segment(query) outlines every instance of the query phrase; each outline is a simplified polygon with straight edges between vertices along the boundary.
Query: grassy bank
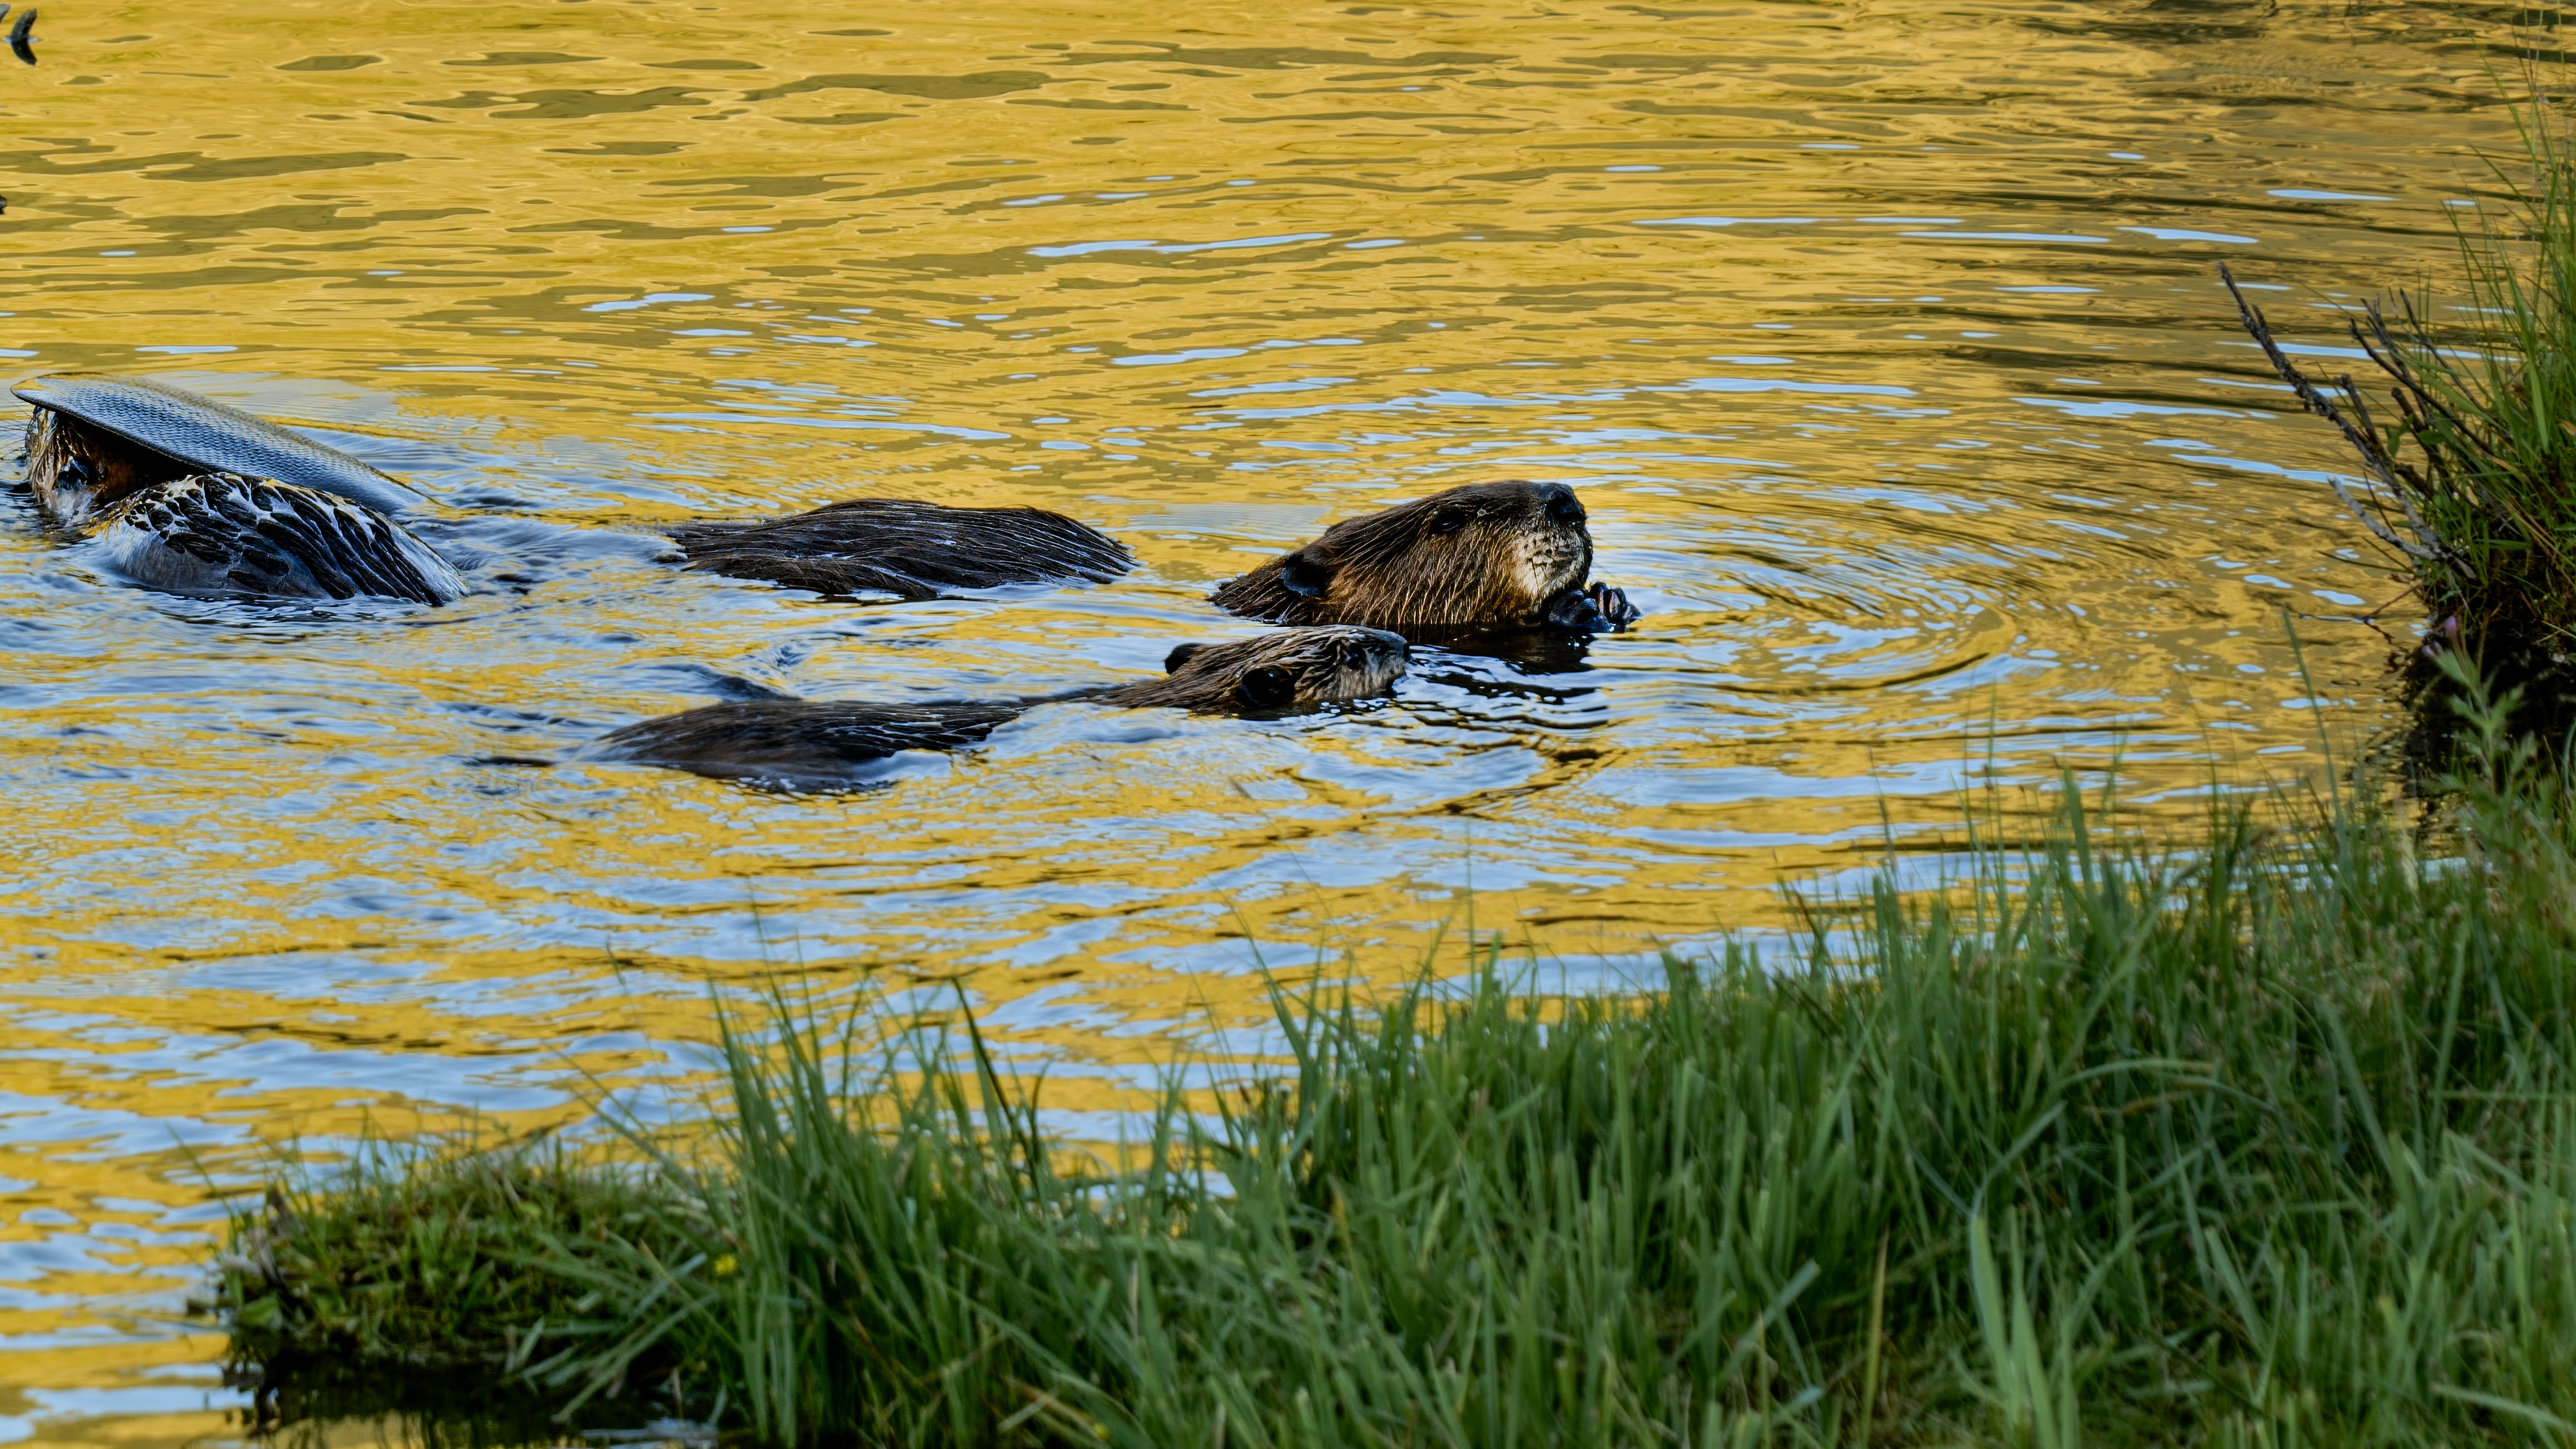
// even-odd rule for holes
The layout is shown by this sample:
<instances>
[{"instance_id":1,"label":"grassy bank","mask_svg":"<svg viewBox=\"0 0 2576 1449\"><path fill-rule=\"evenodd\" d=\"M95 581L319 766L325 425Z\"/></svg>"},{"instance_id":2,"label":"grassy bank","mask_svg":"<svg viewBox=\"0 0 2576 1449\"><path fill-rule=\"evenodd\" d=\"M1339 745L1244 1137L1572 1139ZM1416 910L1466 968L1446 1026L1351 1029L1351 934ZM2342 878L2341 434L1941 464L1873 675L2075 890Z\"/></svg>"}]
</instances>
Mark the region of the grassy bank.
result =
<instances>
[{"instance_id":1,"label":"grassy bank","mask_svg":"<svg viewBox=\"0 0 2576 1449\"><path fill-rule=\"evenodd\" d=\"M661 1154L623 1173L525 1153L429 1155L284 1196L242 1218L217 1286L241 1357L297 1373L444 1362L569 1402L622 1391L643 1405L577 1407L574 1423L678 1410L771 1444L1520 1445L2202 1442L2234 1444L2566 1443L2576 1438L2576 808L2493 739L2441 861L2380 821L2229 807L2188 851L2106 853L2072 802L2057 848L1987 864L1971 900L1920 909L1884 891L1793 961L1673 963L1651 993L1574 1001L1521 994L1490 956L1467 985L1371 1003L1291 995L1279 1009L1294 1060L1214 1101L1168 1102L1128 1171L1048 1141L1021 1084L995 1075L963 1024L925 1077L791 1019L727 1041L731 1096L702 1155Z\"/></svg>"},{"instance_id":2,"label":"grassy bank","mask_svg":"<svg viewBox=\"0 0 2576 1449\"><path fill-rule=\"evenodd\" d=\"M2416 294L2368 304L2333 337L2368 354L2363 376L2310 377L2275 341L2268 318L2237 291L2240 316L2274 368L2312 411L2334 423L2378 487L2366 498L2338 487L2346 505L2388 549L2432 616L2437 636L2465 640L2492 663L2547 673L2576 647L2576 380L2576 138L2546 96L2517 111L2520 153L2485 159L2481 206L2449 215L2459 241L2457 274Z\"/></svg>"}]
</instances>

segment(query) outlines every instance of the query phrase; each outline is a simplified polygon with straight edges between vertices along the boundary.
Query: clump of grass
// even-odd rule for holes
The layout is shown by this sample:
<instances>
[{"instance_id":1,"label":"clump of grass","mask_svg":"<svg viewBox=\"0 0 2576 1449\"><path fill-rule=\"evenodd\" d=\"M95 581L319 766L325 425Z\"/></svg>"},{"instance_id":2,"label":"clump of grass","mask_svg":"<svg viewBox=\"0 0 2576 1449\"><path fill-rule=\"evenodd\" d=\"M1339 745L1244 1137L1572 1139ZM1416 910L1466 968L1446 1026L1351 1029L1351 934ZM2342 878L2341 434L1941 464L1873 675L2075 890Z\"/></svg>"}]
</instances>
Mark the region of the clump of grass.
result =
<instances>
[{"instance_id":1,"label":"clump of grass","mask_svg":"<svg viewBox=\"0 0 2576 1449\"><path fill-rule=\"evenodd\" d=\"M2472 723L2481 773L2462 784L2461 855L2426 862L2401 832L2321 805L2297 820L2224 804L2190 851L2112 851L2074 794L2054 845L1986 865L1956 905L1878 891L1850 915L1819 914L1798 960L1671 961L1652 992L1570 999L1519 989L1492 950L1462 984L1423 984L1371 1008L1342 994L1282 994L1283 1066L1206 1098L1174 1090L1124 1157L1068 1150L962 1023L945 1049L875 1054L797 1011L724 1039L728 1095L704 1157L635 1139L651 1161L630 1215L575 1233L542 1215L498 1225L529 1285L472 1323L430 1293L351 1343L400 1352L399 1323L565 1400L668 1374L695 1405L761 1444L1058 1445L2234 1444L2565 1443L2576 1427L2576 800L2487 709ZM357 1186L301 1207L308 1221L374 1210Z\"/></svg>"},{"instance_id":2,"label":"clump of grass","mask_svg":"<svg viewBox=\"0 0 2576 1449\"><path fill-rule=\"evenodd\" d=\"M2336 426L2379 487L2367 502L2336 484L2341 500L2397 558L2445 637L2466 637L2494 660L2532 654L2529 664L2561 664L2576 645L2576 158L2569 155L2570 136L2544 97L2516 114L2524 154L2517 166L2488 162L2509 199L2469 227L2453 212L2462 270L2452 302L2399 294L2393 311L2375 301L2345 323L2350 341L2367 355L2389 411L2374 411L2369 390L2345 373L2332 376L2332 392L2305 373L2275 341L2267 320L2220 266L2246 328L2307 407Z\"/></svg>"},{"instance_id":3,"label":"clump of grass","mask_svg":"<svg viewBox=\"0 0 2576 1449\"><path fill-rule=\"evenodd\" d=\"M356 1170L326 1178L282 1173L258 1205L235 1215L227 1251L215 1262L214 1301L231 1331L230 1366L253 1385L300 1395L306 1406L374 1407L392 1375L403 1380L396 1398L442 1400L481 1415L526 1406L493 1397L488 1371L508 1372L530 1358L552 1325L580 1319L592 1306L556 1263L613 1242L621 1256L673 1245L660 1185L576 1156L551 1139L492 1142L472 1133L405 1145L362 1142Z\"/></svg>"}]
</instances>

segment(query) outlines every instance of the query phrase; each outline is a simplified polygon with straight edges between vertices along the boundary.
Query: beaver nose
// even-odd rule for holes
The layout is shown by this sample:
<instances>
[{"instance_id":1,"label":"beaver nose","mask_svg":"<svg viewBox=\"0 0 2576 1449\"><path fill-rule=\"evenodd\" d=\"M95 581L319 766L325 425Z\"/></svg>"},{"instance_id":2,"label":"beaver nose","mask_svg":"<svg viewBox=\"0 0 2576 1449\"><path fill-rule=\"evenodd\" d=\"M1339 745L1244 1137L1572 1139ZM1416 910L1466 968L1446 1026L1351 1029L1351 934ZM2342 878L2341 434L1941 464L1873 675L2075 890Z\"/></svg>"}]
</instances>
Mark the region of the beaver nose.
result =
<instances>
[{"instance_id":1,"label":"beaver nose","mask_svg":"<svg viewBox=\"0 0 2576 1449\"><path fill-rule=\"evenodd\" d=\"M1586 512L1573 490L1564 484L1549 484L1543 489L1544 505L1549 518L1563 524L1580 524L1586 520Z\"/></svg>"}]
</instances>

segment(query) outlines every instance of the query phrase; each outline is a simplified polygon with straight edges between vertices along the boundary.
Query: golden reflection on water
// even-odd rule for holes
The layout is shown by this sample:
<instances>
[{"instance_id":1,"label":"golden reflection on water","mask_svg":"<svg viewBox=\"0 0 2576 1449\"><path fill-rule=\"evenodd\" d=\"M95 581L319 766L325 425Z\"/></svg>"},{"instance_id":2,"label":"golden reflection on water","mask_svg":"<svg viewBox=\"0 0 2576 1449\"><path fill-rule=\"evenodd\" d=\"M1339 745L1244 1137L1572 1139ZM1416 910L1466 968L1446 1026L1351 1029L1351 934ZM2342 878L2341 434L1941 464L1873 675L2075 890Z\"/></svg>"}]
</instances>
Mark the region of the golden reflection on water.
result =
<instances>
[{"instance_id":1,"label":"golden reflection on water","mask_svg":"<svg viewBox=\"0 0 2576 1449\"><path fill-rule=\"evenodd\" d=\"M12 824L0 837L0 1167L15 1215L0 1231L0 1435L166 1441L214 1432L202 1334L166 1325L214 1219L184 1148L225 1174L261 1139L333 1145L369 1115L565 1120L584 1072L645 1083L709 1030L704 984L770 969L963 979L993 1032L1074 1114L1113 1107L1174 1045L1259 1016L1259 971L1339 953L1388 980L1463 910L1544 944L1578 985L1635 970L1658 946L1777 926L1781 877L1853 883L1894 849L1936 876L1971 784L2035 785L2121 757L2141 823L2179 826L2200 789L2292 774L2393 720L2382 641L2348 616L2394 590L2320 481L2341 460L2283 401L2232 328L2213 260L2268 286L2283 328L2326 342L2336 300L2443 264L2447 201L2476 195L2467 146L2505 139L2488 77L2508 39L2432 9L2226 3L1821 4L879 5L847 24L762 4L322 5L48 5L39 67L0 66L0 354L13 374L82 367L149 373L314 429L454 501L494 555L464 605L367 621L266 615L100 585L17 514L0 536L0 763ZM1551 660L1428 657L1388 705L1268 725L1056 708L864 795L795 799L631 767L488 767L478 756L560 754L611 725L701 701L705 666L822 697L1031 693L1153 670L1173 642L1248 632L1204 605L1208 584L1346 514L1463 480L1555 476L1583 486L1607 575L1651 611L1636 631ZM668 570L610 536L685 517L803 506L868 491L1061 508L1130 540L1146 567L1108 589L868 609Z\"/></svg>"}]
</instances>

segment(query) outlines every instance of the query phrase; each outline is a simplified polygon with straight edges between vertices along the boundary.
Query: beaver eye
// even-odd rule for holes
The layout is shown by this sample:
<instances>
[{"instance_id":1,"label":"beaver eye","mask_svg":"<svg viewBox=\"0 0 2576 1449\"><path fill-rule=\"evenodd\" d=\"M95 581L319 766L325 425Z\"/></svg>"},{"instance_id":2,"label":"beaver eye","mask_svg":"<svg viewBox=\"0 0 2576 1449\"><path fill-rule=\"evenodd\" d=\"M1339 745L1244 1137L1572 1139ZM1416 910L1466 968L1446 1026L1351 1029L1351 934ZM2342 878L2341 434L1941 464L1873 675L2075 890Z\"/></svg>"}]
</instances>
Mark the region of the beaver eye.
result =
<instances>
[{"instance_id":1,"label":"beaver eye","mask_svg":"<svg viewBox=\"0 0 2576 1449\"><path fill-rule=\"evenodd\" d=\"M1444 508L1433 515L1429 525L1431 532L1439 534L1447 534L1455 532L1462 528L1467 520L1467 516L1463 510Z\"/></svg>"}]
</instances>

